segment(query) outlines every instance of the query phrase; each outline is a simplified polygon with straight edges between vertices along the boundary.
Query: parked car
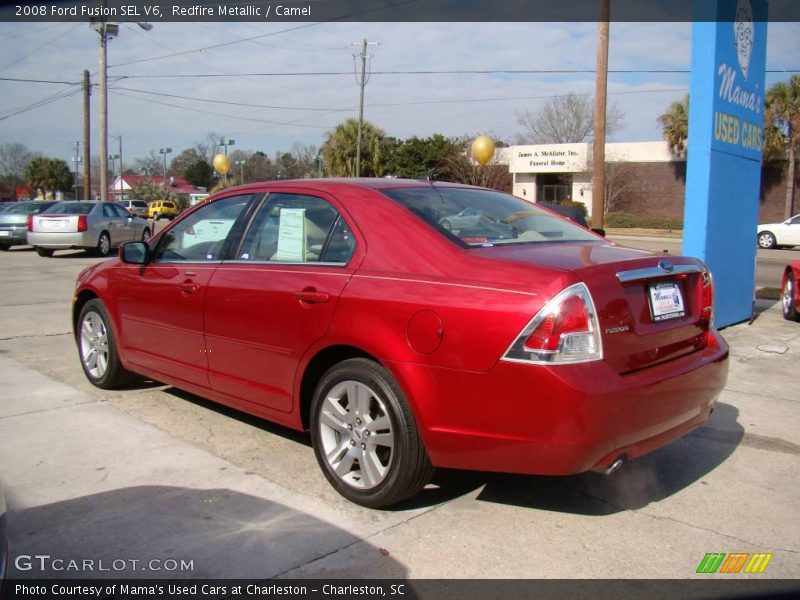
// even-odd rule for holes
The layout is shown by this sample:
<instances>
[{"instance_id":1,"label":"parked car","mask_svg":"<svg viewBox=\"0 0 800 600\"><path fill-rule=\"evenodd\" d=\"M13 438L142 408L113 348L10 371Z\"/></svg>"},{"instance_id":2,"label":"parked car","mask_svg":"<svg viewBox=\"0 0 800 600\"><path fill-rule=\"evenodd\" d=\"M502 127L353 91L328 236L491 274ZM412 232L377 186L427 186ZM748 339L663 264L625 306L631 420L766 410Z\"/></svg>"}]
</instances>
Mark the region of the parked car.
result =
<instances>
[{"instance_id":1,"label":"parked car","mask_svg":"<svg viewBox=\"0 0 800 600\"><path fill-rule=\"evenodd\" d=\"M28 216L34 214L38 214L57 203L54 201L28 201L26 202L16 202L10 206L0 214L0 250L4 251L15 245L23 245L27 244L27 228Z\"/></svg>"},{"instance_id":2,"label":"parked car","mask_svg":"<svg viewBox=\"0 0 800 600\"><path fill-rule=\"evenodd\" d=\"M173 202L169 201L153 201L148 206L148 216L154 220L158 220L163 217L170 219L173 219L178 213L177 205Z\"/></svg>"},{"instance_id":3,"label":"parked car","mask_svg":"<svg viewBox=\"0 0 800 600\"><path fill-rule=\"evenodd\" d=\"M148 206L146 202L142 200L132 199L118 200L117 203L127 209L130 213L140 217L147 218L148 216Z\"/></svg>"},{"instance_id":4,"label":"parked car","mask_svg":"<svg viewBox=\"0 0 800 600\"><path fill-rule=\"evenodd\" d=\"M351 501L370 507L387 506L414 495L429 481L434 467L559 475L595 470L611 473L624 462L669 443L705 422L727 380L728 347L712 323L713 281L702 261L621 247L531 203L500 192L460 185L391 179L275 181L229 188L183 214L148 243L123 244L119 258L87 267L77 279L71 316L81 365L90 383L110 389L141 375L298 430L308 429L321 470L336 490ZM441 218L470 208L489 217L460 234L441 226ZM230 228L208 226L222 218L235 220ZM200 241L186 233L203 230Z\"/></svg>"},{"instance_id":5,"label":"parked car","mask_svg":"<svg viewBox=\"0 0 800 600\"><path fill-rule=\"evenodd\" d=\"M92 250L101 256L107 256L113 248L124 242L135 240L148 241L151 234L148 221L132 215L124 208L113 202L81 201L66 201L57 203L38 215L29 215L28 220L27 242L34 247L40 256L50 257L55 250L68 249L79 249Z\"/></svg>"},{"instance_id":6,"label":"parked car","mask_svg":"<svg viewBox=\"0 0 800 600\"><path fill-rule=\"evenodd\" d=\"M800 294L798 290L800 286L800 260L794 260L787 265L783 274L781 291L782 311L785 319L789 320L800 321Z\"/></svg>"},{"instance_id":7,"label":"parked car","mask_svg":"<svg viewBox=\"0 0 800 600\"><path fill-rule=\"evenodd\" d=\"M0 486L0 598L5 597L5 585L10 557L10 544L7 533L7 512L5 498L2 486Z\"/></svg>"},{"instance_id":8,"label":"parked car","mask_svg":"<svg viewBox=\"0 0 800 600\"><path fill-rule=\"evenodd\" d=\"M767 249L774 248L778 248L782 246L796 246L800 245L800 214L792 217L780 223L771 223L758 225L757 232L757 243L759 247Z\"/></svg>"}]
</instances>

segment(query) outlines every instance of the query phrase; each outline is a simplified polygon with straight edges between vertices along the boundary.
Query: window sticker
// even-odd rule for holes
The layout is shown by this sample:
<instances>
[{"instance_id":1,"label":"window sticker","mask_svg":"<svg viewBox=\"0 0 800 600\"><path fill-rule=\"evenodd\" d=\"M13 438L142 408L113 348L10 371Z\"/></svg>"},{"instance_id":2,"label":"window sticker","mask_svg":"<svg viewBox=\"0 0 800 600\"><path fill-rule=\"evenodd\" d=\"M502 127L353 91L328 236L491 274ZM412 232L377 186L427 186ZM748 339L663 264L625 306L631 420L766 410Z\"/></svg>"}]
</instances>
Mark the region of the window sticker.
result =
<instances>
[{"instance_id":1,"label":"window sticker","mask_svg":"<svg viewBox=\"0 0 800 600\"><path fill-rule=\"evenodd\" d=\"M306 258L306 250L305 209L285 208L280 209L279 221L278 244L275 260L297 262L305 262Z\"/></svg>"}]
</instances>

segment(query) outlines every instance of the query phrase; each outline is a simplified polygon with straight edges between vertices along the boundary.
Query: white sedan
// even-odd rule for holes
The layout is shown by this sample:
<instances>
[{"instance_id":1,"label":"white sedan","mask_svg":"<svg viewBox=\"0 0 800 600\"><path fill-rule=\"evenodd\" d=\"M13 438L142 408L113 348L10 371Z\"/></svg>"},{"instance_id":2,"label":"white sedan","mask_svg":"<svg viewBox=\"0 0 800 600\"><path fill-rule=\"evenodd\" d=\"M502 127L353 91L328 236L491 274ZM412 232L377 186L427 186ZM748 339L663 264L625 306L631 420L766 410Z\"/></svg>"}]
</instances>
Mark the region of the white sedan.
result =
<instances>
[{"instance_id":1,"label":"white sedan","mask_svg":"<svg viewBox=\"0 0 800 600\"><path fill-rule=\"evenodd\" d=\"M780 223L771 223L759 225L757 231L757 243L760 248L777 248L783 246L800 246L800 214Z\"/></svg>"}]
</instances>

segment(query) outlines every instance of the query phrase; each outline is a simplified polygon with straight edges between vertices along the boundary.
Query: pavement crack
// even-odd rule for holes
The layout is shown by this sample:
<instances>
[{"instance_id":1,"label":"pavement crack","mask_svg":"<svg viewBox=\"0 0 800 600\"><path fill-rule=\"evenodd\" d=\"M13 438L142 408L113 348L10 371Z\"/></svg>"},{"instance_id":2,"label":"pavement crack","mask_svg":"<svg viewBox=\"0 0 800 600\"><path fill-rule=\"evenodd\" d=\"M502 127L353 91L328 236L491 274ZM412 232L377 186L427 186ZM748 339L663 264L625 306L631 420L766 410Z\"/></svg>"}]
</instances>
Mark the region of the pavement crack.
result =
<instances>
[{"instance_id":1,"label":"pavement crack","mask_svg":"<svg viewBox=\"0 0 800 600\"><path fill-rule=\"evenodd\" d=\"M72 403L67 405L28 411L20 413L5 415L0 416L2 420L14 418L55 411L63 410L86 405L99 403L103 401L101 400L94 399L83 402Z\"/></svg>"},{"instance_id":2,"label":"pavement crack","mask_svg":"<svg viewBox=\"0 0 800 600\"><path fill-rule=\"evenodd\" d=\"M21 339L32 339L41 338L56 337L66 335L71 335L71 332L60 332L56 333L47 334L27 335L22 335L0 338L0 341L9 341Z\"/></svg>"}]
</instances>

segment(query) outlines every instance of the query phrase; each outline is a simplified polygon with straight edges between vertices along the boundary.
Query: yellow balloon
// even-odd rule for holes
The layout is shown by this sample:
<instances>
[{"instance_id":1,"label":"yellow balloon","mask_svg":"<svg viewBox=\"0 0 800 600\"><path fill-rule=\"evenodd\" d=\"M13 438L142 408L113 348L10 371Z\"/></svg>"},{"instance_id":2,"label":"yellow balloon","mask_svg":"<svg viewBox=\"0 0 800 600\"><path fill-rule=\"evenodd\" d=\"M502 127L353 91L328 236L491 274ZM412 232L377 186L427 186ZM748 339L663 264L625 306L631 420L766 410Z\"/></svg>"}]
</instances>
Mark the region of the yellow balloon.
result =
<instances>
[{"instance_id":1,"label":"yellow balloon","mask_svg":"<svg viewBox=\"0 0 800 600\"><path fill-rule=\"evenodd\" d=\"M230 167L230 162L228 158L225 154L217 154L213 160L213 166L216 171L221 174L224 175L229 171Z\"/></svg>"},{"instance_id":2,"label":"yellow balloon","mask_svg":"<svg viewBox=\"0 0 800 600\"><path fill-rule=\"evenodd\" d=\"M484 135L482 135L475 139L471 147L471 152L472 158L482 166L484 166L492 159L495 149L494 144L490 138Z\"/></svg>"}]
</instances>

